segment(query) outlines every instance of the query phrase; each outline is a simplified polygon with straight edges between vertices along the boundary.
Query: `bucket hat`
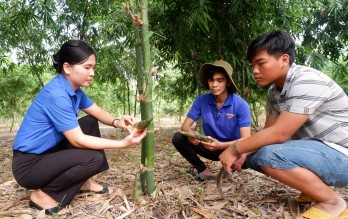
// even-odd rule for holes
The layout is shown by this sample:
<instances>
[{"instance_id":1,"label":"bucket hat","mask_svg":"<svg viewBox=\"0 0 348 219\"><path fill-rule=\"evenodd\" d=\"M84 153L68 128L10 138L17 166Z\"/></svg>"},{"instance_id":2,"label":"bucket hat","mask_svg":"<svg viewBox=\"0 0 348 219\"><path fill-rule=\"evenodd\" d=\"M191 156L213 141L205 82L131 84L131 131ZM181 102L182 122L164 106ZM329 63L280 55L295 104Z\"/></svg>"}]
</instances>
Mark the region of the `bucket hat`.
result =
<instances>
[{"instance_id":1,"label":"bucket hat","mask_svg":"<svg viewBox=\"0 0 348 219\"><path fill-rule=\"evenodd\" d=\"M228 62L221 60L219 60L212 63L206 63L202 65L199 71L199 76L200 82L203 86L204 88L209 90L208 79L212 70L219 72L224 73L228 81L228 84L230 84L227 89L228 89L228 93L235 93L238 89L233 80L232 77L233 70L231 66Z\"/></svg>"}]
</instances>

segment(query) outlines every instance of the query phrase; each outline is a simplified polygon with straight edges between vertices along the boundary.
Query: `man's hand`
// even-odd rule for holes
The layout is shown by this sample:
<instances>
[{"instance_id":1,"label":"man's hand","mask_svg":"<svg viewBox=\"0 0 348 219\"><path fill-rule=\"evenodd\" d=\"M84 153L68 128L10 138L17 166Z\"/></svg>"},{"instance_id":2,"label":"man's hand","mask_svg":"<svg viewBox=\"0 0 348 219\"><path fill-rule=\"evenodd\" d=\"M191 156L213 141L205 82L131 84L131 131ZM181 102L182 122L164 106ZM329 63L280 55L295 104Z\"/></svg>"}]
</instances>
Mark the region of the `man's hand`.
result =
<instances>
[{"instance_id":1,"label":"man's hand","mask_svg":"<svg viewBox=\"0 0 348 219\"><path fill-rule=\"evenodd\" d=\"M201 141L191 137L188 137L188 141L192 144L196 146L200 144L201 142Z\"/></svg>"},{"instance_id":2,"label":"man's hand","mask_svg":"<svg viewBox=\"0 0 348 219\"><path fill-rule=\"evenodd\" d=\"M222 150L226 148L226 146L224 146L221 142L214 138L210 136L207 136L208 139L211 140L211 143L205 142L201 142L205 148L211 151L220 150Z\"/></svg>"},{"instance_id":3,"label":"man's hand","mask_svg":"<svg viewBox=\"0 0 348 219\"><path fill-rule=\"evenodd\" d=\"M241 168L244 163L246 159L246 155L244 154L243 153L241 157L240 157L233 163L232 168L234 170L238 172L241 172L242 170L242 168Z\"/></svg>"},{"instance_id":4,"label":"man's hand","mask_svg":"<svg viewBox=\"0 0 348 219\"><path fill-rule=\"evenodd\" d=\"M232 166L238 158L237 155L236 157L232 151L231 147L228 147L220 154L219 159L225 171L230 175L231 175L233 171L233 167Z\"/></svg>"}]
</instances>

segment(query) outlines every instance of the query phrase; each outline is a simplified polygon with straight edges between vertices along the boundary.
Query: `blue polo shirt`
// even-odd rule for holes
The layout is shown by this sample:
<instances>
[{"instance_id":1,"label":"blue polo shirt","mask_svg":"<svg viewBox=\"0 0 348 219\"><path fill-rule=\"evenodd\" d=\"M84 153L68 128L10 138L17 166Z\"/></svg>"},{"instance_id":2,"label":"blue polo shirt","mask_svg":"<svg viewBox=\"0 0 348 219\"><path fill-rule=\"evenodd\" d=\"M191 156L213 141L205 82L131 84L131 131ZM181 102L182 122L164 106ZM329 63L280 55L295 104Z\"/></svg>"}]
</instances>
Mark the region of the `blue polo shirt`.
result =
<instances>
[{"instance_id":1,"label":"blue polo shirt","mask_svg":"<svg viewBox=\"0 0 348 219\"><path fill-rule=\"evenodd\" d=\"M84 109L93 105L93 103L80 88L75 91L72 88L68 80L61 74L59 74L46 85L42 88L29 107L24 117L13 144L13 150L17 150L28 153L40 154L57 145L64 137L62 132L76 128L79 125L77 117L80 109Z\"/></svg>"},{"instance_id":2,"label":"blue polo shirt","mask_svg":"<svg viewBox=\"0 0 348 219\"><path fill-rule=\"evenodd\" d=\"M225 102L221 108L217 109L215 98L213 94L207 93L199 96L194 102L187 116L196 122L202 115L202 124L205 135L213 137L221 142L225 142L234 140L240 138L240 128L245 127L251 127L251 116L250 112L249 107L246 101L239 96L235 94L229 94Z\"/></svg>"}]
</instances>

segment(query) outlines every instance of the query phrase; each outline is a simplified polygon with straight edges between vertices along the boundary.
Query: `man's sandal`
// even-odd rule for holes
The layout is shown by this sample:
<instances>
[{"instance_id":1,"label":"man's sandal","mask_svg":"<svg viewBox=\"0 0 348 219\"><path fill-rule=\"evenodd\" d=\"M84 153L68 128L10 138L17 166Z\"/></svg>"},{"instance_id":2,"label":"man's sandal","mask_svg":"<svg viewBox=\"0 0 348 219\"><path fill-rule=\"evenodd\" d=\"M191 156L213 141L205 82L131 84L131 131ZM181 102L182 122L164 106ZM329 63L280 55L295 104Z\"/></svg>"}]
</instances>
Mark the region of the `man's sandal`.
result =
<instances>
[{"instance_id":1,"label":"man's sandal","mask_svg":"<svg viewBox=\"0 0 348 219\"><path fill-rule=\"evenodd\" d=\"M295 197L295 201L298 203L308 203L315 202L315 200L311 198L311 197L304 193L299 194L301 195Z\"/></svg>"},{"instance_id":2,"label":"man's sandal","mask_svg":"<svg viewBox=\"0 0 348 219\"><path fill-rule=\"evenodd\" d=\"M336 217L321 210L315 207L310 207L308 210L300 215L308 219L347 219L348 217L348 210L344 210L338 217Z\"/></svg>"},{"instance_id":3,"label":"man's sandal","mask_svg":"<svg viewBox=\"0 0 348 219\"><path fill-rule=\"evenodd\" d=\"M206 175L202 172L201 172L196 175L195 180L203 182L209 180L213 179L215 177L211 175L206 176L208 175Z\"/></svg>"}]
</instances>

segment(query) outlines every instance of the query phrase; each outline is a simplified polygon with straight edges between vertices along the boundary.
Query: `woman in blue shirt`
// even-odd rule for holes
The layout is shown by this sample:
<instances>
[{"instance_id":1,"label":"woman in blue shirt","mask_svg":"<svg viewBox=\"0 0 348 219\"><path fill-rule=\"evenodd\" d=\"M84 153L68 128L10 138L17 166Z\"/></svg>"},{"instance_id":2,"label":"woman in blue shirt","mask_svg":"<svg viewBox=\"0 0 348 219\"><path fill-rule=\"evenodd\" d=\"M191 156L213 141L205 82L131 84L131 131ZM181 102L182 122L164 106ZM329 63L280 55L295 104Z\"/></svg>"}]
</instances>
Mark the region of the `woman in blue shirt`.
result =
<instances>
[{"instance_id":1,"label":"woman in blue shirt","mask_svg":"<svg viewBox=\"0 0 348 219\"><path fill-rule=\"evenodd\" d=\"M211 160L218 161L221 153L236 140L250 136L251 130L251 117L249 108L247 102L239 96L235 94L237 88L232 79L232 68L230 64L223 60L219 60L212 63L207 63L201 66L199 73L200 81L203 86L211 92L200 95L194 102L183 123L181 129L183 131L193 131L192 126L201 116L203 130L210 140L215 141L223 142L220 147L213 147L210 145L204 145L198 140L185 136L179 132L175 133L172 140L173 144L178 151L197 171L196 180L204 181L211 176L211 173L204 163L199 157L199 155ZM237 162L246 158L242 157Z\"/></svg>"},{"instance_id":2,"label":"woman in blue shirt","mask_svg":"<svg viewBox=\"0 0 348 219\"><path fill-rule=\"evenodd\" d=\"M45 214L66 214L66 207L77 193L81 191L92 191L100 194L108 192L108 188L104 187L93 180L93 176L108 169L108 164L103 149L109 149L124 148L139 143L146 136L146 130L135 135L131 134L121 140L101 139L98 121L107 125L125 129L129 125L134 123L134 117L125 115L118 119L99 107L87 97L80 87L87 87L92 83L96 64L96 55L92 48L81 40L70 40L63 44L57 54L53 55L53 63L58 75L45 85L32 102L25 115L13 145L13 163L12 168L15 179L23 187L34 190L31 194L29 206L40 210L45 209ZM78 114L80 110L89 115L78 120Z\"/></svg>"}]
</instances>

